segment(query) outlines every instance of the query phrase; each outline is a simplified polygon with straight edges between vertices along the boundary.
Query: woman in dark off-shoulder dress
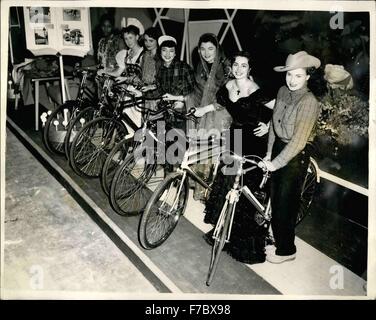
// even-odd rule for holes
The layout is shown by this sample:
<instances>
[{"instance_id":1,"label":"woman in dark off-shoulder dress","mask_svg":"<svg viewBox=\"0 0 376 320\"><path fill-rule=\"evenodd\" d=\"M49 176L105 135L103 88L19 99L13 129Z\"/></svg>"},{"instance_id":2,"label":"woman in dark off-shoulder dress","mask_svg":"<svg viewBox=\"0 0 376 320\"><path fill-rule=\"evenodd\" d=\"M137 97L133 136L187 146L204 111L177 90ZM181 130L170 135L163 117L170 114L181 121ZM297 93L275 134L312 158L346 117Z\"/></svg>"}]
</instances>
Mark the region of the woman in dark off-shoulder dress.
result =
<instances>
[{"instance_id":1,"label":"woman in dark off-shoulder dress","mask_svg":"<svg viewBox=\"0 0 376 320\"><path fill-rule=\"evenodd\" d=\"M217 102L225 107L232 117L232 123L230 128L231 144L230 149L238 154L241 145L241 155L257 155L261 157L265 155L267 147L267 133L274 103L253 80L249 73L251 60L249 54L245 52L241 52L234 55L231 64L232 73L234 78L221 87L217 94ZM237 204L229 243L226 244L225 249L236 260L249 264L265 262L265 238L267 234L267 230L255 222L255 208L242 194ZM224 204L226 195L232 186L235 178L234 173L230 175L223 173L224 164L221 164L212 191L206 204L204 222L215 225ZM243 181L252 191L260 185L262 174L261 170L253 170L246 174ZM204 236L207 241L211 243L212 230Z\"/></svg>"}]
</instances>

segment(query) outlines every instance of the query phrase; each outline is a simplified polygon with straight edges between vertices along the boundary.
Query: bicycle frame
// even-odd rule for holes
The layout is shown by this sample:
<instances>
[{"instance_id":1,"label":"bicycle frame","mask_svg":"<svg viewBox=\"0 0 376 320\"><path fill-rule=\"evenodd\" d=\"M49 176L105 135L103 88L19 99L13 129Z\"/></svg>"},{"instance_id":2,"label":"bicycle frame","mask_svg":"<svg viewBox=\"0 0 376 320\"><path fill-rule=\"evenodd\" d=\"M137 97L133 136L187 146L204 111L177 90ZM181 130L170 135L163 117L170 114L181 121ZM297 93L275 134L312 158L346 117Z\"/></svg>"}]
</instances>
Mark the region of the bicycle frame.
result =
<instances>
[{"instance_id":1,"label":"bicycle frame","mask_svg":"<svg viewBox=\"0 0 376 320\"><path fill-rule=\"evenodd\" d=\"M217 148L221 148L217 145L209 145L204 149L192 150L191 145L192 141L189 141L190 145L186 152L185 151L184 157L182 163L176 172L182 173L182 177L175 201L170 208L172 209L176 206L176 202L180 198L180 194L185 181L188 175L204 187L210 191L211 187L207 182L200 177L198 175L190 166L191 165L199 163L199 161L217 157L217 160L214 168L213 181L216 174L219 164L219 157L222 153L220 150L215 152L211 155L202 156L202 153L211 151Z\"/></svg>"},{"instance_id":2,"label":"bicycle frame","mask_svg":"<svg viewBox=\"0 0 376 320\"><path fill-rule=\"evenodd\" d=\"M247 186L241 186L240 182L242 177L245 173L254 169L256 167L253 167L246 169L243 168L245 161L242 157L234 156L234 159L239 160L239 167L236 174L235 180L232 187L229 191L226 196L226 201L222 209L213 233L213 238L218 239L219 228L224 222L226 209L229 204L235 204L231 213L230 223L227 235L226 236L226 242L228 242L230 237L235 210L236 204L239 200L241 192L251 202L258 212L262 215L265 220L270 221L271 217L271 202L269 197L266 207L262 205L252 192ZM261 180L260 189L264 186L268 178L268 173L264 171L262 182Z\"/></svg>"},{"instance_id":3,"label":"bicycle frame","mask_svg":"<svg viewBox=\"0 0 376 320\"><path fill-rule=\"evenodd\" d=\"M86 83L88 75L88 72L86 71L82 71L82 78L79 86L78 95L76 100L78 100L81 104L83 101L83 95L86 87Z\"/></svg>"},{"instance_id":4,"label":"bicycle frame","mask_svg":"<svg viewBox=\"0 0 376 320\"><path fill-rule=\"evenodd\" d=\"M220 145L207 145L204 149L200 148L197 150L192 150L191 144L191 140L189 143L189 147L185 153L183 160L178 171L180 170L182 172L189 175L191 177L206 189L211 190L211 186L194 171L190 166L194 164L198 164L202 161L214 158L216 158L213 177L215 177L219 164L219 158L222 153ZM209 154L209 152L214 150L213 154ZM201 144L196 144L195 147L199 146ZM204 153L208 153L205 156Z\"/></svg>"}]
</instances>

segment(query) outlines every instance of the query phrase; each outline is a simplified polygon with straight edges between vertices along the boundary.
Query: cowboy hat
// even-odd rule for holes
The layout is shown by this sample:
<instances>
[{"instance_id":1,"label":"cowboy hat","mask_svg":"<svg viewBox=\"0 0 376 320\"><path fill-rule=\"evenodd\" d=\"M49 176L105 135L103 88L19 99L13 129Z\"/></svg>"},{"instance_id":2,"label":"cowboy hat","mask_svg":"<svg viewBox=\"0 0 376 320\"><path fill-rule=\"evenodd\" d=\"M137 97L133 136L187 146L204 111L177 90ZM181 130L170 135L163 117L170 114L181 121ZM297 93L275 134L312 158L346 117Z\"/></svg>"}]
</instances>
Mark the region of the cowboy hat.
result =
<instances>
[{"instance_id":1,"label":"cowboy hat","mask_svg":"<svg viewBox=\"0 0 376 320\"><path fill-rule=\"evenodd\" d=\"M320 60L304 51L300 51L294 54L289 54L289 55L286 60L285 66L278 66L274 67L274 71L281 72L288 71L300 68L305 68L314 67L317 69L321 64Z\"/></svg>"},{"instance_id":2,"label":"cowboy hat","mask_svg":"<svg viewBox=\"0 0 376 320\"><path fill-rule=\"evenodd\" d=\"M158 40L158 44L160 47L162 43L166 41L171 41L175 43L176 45L177 43L177 42L175 38L171 36L165 35L163 35L159 37Z\"/></svg>"}]
</instances>

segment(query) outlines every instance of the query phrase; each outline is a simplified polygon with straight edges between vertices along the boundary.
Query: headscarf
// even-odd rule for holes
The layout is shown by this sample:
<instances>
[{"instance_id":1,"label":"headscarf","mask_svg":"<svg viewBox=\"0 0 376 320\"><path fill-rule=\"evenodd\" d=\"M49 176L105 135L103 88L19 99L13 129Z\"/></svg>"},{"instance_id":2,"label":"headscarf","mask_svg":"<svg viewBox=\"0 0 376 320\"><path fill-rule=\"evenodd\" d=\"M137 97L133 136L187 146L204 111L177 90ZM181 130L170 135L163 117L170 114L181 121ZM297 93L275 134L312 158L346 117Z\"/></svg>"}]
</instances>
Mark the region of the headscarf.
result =
<instances>
[{"instance_id":1,"label":"headscarf","mask_svg":"<svg viewBox=\"0 0 376 320\"><path fill-rule=\"evenodd\" d=\"M196 69L195 75L196 81L196 85L194 93L194 104L196 107L200 107L208 105L216 101L216 94L219 88L225 83L227 75L226 74L226 59L223 51L216 37L213 33L212 35L217 41L217 48L216 55L211 67L210 72L206 62L201 55L199 48L198 47L198 52L200 60Z\"/></svg>"},{"instance_id":2,"label":"headscarf","mask_svg":"<svg viewBox=\"0 0 376 320\"><path fill-rule=\"evenodd\" d=\"M352 77L350 73L346 71L342 65L337 65L327 64L324 71L325 73L324 78L328 83L329 86L333 88L340 88L346 90L352 89L353 85L353 81Z\"/></svg>"}]
</instances>

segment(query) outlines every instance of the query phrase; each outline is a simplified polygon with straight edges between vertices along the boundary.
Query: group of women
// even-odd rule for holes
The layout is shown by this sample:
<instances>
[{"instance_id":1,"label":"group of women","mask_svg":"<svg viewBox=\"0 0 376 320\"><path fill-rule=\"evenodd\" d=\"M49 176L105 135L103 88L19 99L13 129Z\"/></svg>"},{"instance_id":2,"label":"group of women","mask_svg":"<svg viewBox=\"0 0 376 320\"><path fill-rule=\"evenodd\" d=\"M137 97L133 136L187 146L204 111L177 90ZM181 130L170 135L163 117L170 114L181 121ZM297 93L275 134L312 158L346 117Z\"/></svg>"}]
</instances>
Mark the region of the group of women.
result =
<instances>
[{"instance_id":1,"label":"group of women","mask_svg":"<svg viewBox=\"0 0 376 320\"><path fill-rule=\"evenodd\" d=\"M119 82L124 80L121 75L133 64L141 65L143 86L139 90L144 96L150 107L155 108L157 98L173 101L175 108L186 110L192 107L196 107L195 116L199 119L196 129L221 131L229 129L230 133L241 132L241 155L253 154L265 159L259 163L260 168L272 171L270 187L272 210L272 230L275 241L275 249L265 251L265 229L257 225L254 218L255 210L249 202L241 196L235 214L230 241L226 246L226 251L237 260L247 263L260 263L266 260L272 263L281 263L295 259L296 249L294 242L295 234L295 223L299 208L299 202L302 185L309 160L309 153L305 146L313 138L315 125L319 114L318 102L307 86L313 70L319 68L320 60L303 51L288 55L285 65L273 68L277 72L286 72L286 85L281 87L275 99L271 98L260 88L251 75L253 60L247 52L238 52L227 60L215 34L206 33L200 37L198 43L199 62L194 70L187 64L176 57L177 39L167 35L160 35L156 28L148 28L143 35L143 46L139 44L140 33L138 27L130 25L121 32L127 49L119 49L115 56L115 65L104 65L104 71L118 77ZM233 176L226 175L220 170L213 185L213 189L206 203L204 222L215 225L227 193L233 183ZM198 169L204 177L210 170L211 162L198 165ZM255 187L255 176L246 175L243 182L251 187ZM177 120L174 126L183 131L187 130L185 121ZM195 199L202 199L203 190L196 186L194 194ZM212 231L205 235L206 240L210 243Z\"/></svg>"}]
</instances>

